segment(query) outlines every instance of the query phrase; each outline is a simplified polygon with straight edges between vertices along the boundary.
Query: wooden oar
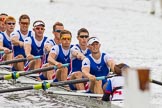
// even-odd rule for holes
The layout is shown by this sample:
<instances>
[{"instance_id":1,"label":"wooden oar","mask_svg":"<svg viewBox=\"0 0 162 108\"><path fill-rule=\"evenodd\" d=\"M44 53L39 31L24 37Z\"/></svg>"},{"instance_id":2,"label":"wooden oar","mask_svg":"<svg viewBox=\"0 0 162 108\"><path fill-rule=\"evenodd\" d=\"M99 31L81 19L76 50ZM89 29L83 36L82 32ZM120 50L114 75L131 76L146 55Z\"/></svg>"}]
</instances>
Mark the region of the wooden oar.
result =
<instances>
[{"instance_id":1,"label":"wooden oar","mask_svg":"<svg viewBox=\"0 0 162 108\"><path fill-rule=\"evenodd\" d=\"M162 86L162 82L152 79L151 78L150 82L158 85Z\"/></svg>"},{"instance_id":2,"label":"wooden oar","mask_svg":"<svg viewBox=\"0 0 162 108\"><path fill-rule=\"evenodd\" d=\"M27 71L14 72L10 74L2 76L1 78L0 76L0 80L4 80L15 79L19 78L21 76L30 75L28 74L33 74L41 72L45 72L49 70L56 69L57 69L57 66L49 66L51 67L46 67L33 70L29 71L25 72ZM68 63L66 64L61 65L64 67L66 67L70 64Z\"/></svg>"},{"instance_id":3,"label":"wooden oar","mask_svg":"<svg viewBox=\"0 0 162 108\"><path fill-rule=\"evenodd\" d=\"M66 81L54 82L48 83L50 82L45 82L31 86L24 87L14 88L8 89L4 89L0 90L0 93L4 93L17 91L21 91L34 89L37 90L41 89L45 90L51 87L61 86L70 84L74 84L79 83L87 82L90 80L88 78L84 78L82 79L70 80ZM96 80L103 80L104 79L113 77L114 75L110 76L106 76L96 77Z\"/></svg>"},{"instance_id":4,"label":"wooden oar","mask_svg":"<svg viewBox=\"0 0 162 108\"><path fill-rule=\"evenodd\" d=\"M6 65L19 62L24 62L28 60L27 58L22 58L18 59L11 60L0 62L0 65ZM37 59L43 57L41 56L34 56L34 59Z\"/></svg>"}]
</instances>

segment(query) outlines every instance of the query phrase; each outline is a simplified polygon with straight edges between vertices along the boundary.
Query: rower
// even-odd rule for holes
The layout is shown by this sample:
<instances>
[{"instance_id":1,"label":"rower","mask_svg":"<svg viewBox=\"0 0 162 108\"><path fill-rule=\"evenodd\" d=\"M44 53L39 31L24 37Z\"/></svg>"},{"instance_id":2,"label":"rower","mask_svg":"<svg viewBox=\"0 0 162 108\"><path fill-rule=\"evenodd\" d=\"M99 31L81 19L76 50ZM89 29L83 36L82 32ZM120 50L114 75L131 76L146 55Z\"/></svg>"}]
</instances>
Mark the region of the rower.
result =
<instances>
[{"instance_id":1,"label":"rower","mask_svg":"<svg viewBox=\"0 0 162 108\"><path fill-rule=\"evenodd\" d=\"M71 43L72 35L70 31L66 30L62 30L60 34L61 42L61 44L60 45L56 45L52 47L48 57L48 62L52 65L54 65L59 66L57 67L61 69L58 69L56 70L54 78L54 81L63 81L67 80L67 77L70 71L70 66L66 67L65 67L60 68L62 65L62 64L69 63L70 63L70 48L72 47Z\"/></svg>"},{"instance_id":2,"label":"rower","mask_svg":"<svg viewBox=\"0 0 162 108\"><path fill-rule=\"evenodd\" d=\"M119 63L121 64L115 65L114 74L115 74L117 75L107 80L107 82L105 86L106 86L104 89L104 94L102 98L103 101L122 101L124 98L123 94L124 78L122 75L122 69L129 67L125 64L123 63Z\"/></svg>"},{"instance_id":3,"label":"rower","mask_svg":"<svg viewBox=\"0 0 162 108\"><path fill-rule=\"evenodd\" d=\"M25 52L24 49L24 39L27 37L31 37L33 35L31 30L27 30L29 29L30 21L30 17L28 15L24 14L23 14L19 17L19 21L20 29L12 33L11 34L11 41L13 45L14 55L14 57L15 59L26 58ZM20 63L15 63L13 66L12 70L15 71L23 71L24 69L24 62L18 62Z\"/></svg>"},{"instance_id":4,"label":"rower","mask_svg":"<svg viewBox=\"0 0 162 108\"><path fill-rule=\"evenodd\" d=\"M45 59L44 63L42 67L46 67L51 66L48 62L47 60L48 58L49 53L52 47L55 45L61 44L60 34L63 29L64 31L64 25L60 22L56 22L53 26L53 30L52 31L54 38L55 39L48 39L45 43L44 47L45 51ZM44 72L40 74L41 81L42 80L52 80L53 78L53 74L55 73L51 71L47 72L49 71L45 72Z\"/></svg>"},{"instance_id":5,"label":"rower","mask_svg":"<svg viewBox=\"0 0 162 108\"><path fill-rule=\"evenodd\" d=\"M5 20L8 15L5 13L1 13L0 16L0 33L5 31L5 29L6 31ZM3 53L1 53L0 56L0 61L4 60L1 58L3 57Z\"/></svg>"},{"instance_id":6,"label":"rower","mask_svg":"<svg viewBox=\"0 0 162 108\"><path fill-rule=\"evenodd\" d=\"M111 56L110 55L105 53L100 52L100 48L101 44L98 38L96 37L92 37L88 39L88 48L90 49L91 53L90 55L89 55L83 60L82 65L82 71L86 77L88 77L90 80L89 88L89 92L90 92L98 94L103 94L103 88L104 84L108 81L106 79L101 81L102 80L98 81L97 82L96 77L105 76L107 76L109 73L109 67L113 72L114 70L115 63Z\"/></svg>"},{"instance_id":7,"label":"rower","mask_svg":"<svg viewBox=\"0 0 162 108\"><path fill-rule=\"evenodd\" d=\"M0 33L5 31L6 29L5 23L4 23L6 18L7 18L8 15L5 13L1 13L0 16Z\"/></svg>"},{"instance_id":8,"label":"rower","mask_svg":"<svg viewBox=\"0 0 162 108\"><path fill-rule=\"evenodd\" d=\"M5 20L4 22L6 27L6 30L0 34L0 50L3 50L4 52L3 60L5 61L8 60L12 60L13 56L12 51L12 46L10 38L10 35L14 30L16 22L15 18L11 16L8 16Z\"/></svg>"},{"instance_id":9,"label":"rower","mask_svg":"<svg viewBox=\"0 0 162 108\"><path fill-rule=\"evenodd\" d=\"M25 38L24 46L25 54L28 60L30 60L29 64L28 65L29 70L31 70L36 69L41 67L43 61L40 59L38 59L34 60L34 56L40 56L44 54L44 44L47 39L46 35L45 37L44 35L45 27L45 23L41 20L37 20L33 23L33 27L34 35L30 37Z\"/></svg>"},{"instance_id":10,"label":"rower","mask_svg":"<svg viewBox=\"0 0 162 108\"><path fill-rule=\"evenodd\" d=\"M79 79L83 77L83 73L81 72L82 62L82 61L85 57L86 56L90 54L90 51L87 46L87 41L89 37L89 33L87 29L83 28L79 29L77 34L77 38L79 42L79 44L74 45L71 49L71 55L72 67L72 71L70 75L69 74L70 80ZM83 83L79 83L77 84L70 84L70 88L73 90L85 90L85 84Z\"/></svg>"}]
</instances>

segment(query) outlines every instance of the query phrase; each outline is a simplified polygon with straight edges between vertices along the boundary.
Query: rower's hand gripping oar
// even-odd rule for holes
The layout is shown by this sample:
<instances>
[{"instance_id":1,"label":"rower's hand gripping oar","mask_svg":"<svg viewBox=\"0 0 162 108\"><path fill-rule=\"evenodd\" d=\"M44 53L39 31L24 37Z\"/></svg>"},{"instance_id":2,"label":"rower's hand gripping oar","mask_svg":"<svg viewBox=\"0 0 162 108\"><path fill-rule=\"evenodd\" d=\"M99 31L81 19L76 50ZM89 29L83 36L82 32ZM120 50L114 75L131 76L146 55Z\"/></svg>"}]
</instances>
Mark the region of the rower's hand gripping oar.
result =
<instances>
[{"instance_id":1,"label":"rower's hand gripping oar","mask_svg":"<svg viewBox=\"0 0 162 108\"><path fill-rule=\"evenodd\" d=\"M6 65L19 62L24 62L29 60L26 58L21 58L19 59L9 60L1 62L0 61L0 65ZM42 57L43 56L34 56L34 59L38 59Z\"/></svg>"},{"instance_id":2,"label":"rower's hand gripping oar","mask_svg":"<svg viewBox=\"0 0 162 108\"><path fill-rule=\"evenodd\" d=\"M79 83L87 82L90 80L88 78L85 78L81 79L72 80L64 81L56 82L48 83L50 82L45 82L31 86L23 87L16 88L6 89L0 90L0 93L4 93L18 91L29 90L33 89L37 90L41 89L45 90L51 87L61 86L70 84L74 84ZM110 75L112 76L106 76L96 77L96 80L103 80L104 79L113 77L115 75Z\"/></svg>"},{"instance_id":3,"label":"rower's hand gripping oar","mask_svg":"<svg viewBox=\"0 0 162 108\"><path fill-rule=\"evenodd\" d=\"M29 71L25 72L27 71L16 72L10 73L12 74L5 75L1 77L0 76L0 80L4 80L15 79L20 78L18 77L27 75L41 72L45 72L49 70L56 69L59 67L55 66L48 66L50 67L46 67L42 68ZM69 63L65 64L62 64L62 67L66 67L69 66Z\"/></svg>"},{"instance_id":4,"label":"rower's hand gripping oar","mask_svg":"<svg viewBox=\"0 0 162 108\"><path fill-rule=\"evenodd\" d=\"M4 51L0 51L0 54L4 54L5 52ZM12 51L13 50L8 51L11 53Z\"/></svg>"}]
</instances>

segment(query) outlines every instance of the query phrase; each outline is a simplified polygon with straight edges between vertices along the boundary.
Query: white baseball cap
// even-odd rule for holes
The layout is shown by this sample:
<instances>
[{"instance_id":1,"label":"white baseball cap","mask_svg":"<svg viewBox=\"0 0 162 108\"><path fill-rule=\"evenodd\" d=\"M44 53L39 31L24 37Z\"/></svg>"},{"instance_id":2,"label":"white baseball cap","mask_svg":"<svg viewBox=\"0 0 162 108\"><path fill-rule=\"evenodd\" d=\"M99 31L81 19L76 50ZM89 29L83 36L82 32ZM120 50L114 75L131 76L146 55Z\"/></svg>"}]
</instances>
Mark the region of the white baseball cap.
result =
<instances>
[{"instance_id":1,"label":"white baseball cap","mask_svg":"<svg viewBox=\"0 0 162 108\"><path fill-rule=\"evenodd\" d=\"M88 44L89 45L93 43L93 42L97 42L100 43L100 40L96 37L91 37L88 41L87 45Z\"/></svg>"},{"instance_id":2,"label":"white baseball cap","mask_svg":"<svg viewBox=\"0 0 162 108\"><path fill-rule=\"evenodd\" d=\"M45 27L45 23L43 21L39 20L38 20L33 23L33 27L35 27L41 25L44 27Z\"/></svg>"}]
</instances>

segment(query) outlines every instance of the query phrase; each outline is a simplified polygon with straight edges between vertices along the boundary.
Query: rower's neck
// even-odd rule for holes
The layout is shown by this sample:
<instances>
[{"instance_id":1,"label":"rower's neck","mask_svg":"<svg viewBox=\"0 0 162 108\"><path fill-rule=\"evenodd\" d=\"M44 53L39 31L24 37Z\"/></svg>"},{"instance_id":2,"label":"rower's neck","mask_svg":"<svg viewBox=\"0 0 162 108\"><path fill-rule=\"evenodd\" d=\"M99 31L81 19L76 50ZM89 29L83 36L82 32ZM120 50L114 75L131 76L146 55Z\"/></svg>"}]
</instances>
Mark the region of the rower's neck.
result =
<instances>
[{"instance_id":1,"label":"rower's neck","mask_svg":"<svg viewBox=\"0 0 162 108\"><path fill-rule=\"evenodd\" d=\"M10 31L6 31L6 34L10 37L11 32Z\"/></svg>"},{"instance_id":2,"label":"rower's neck","mask_svg":"<svg viewBox=\"0 0 162 108\"><path fill-rule=\"evenodd\" d=\"M87 49L87 45L79 45L82 51L83 49L84 51Z\"/></svg>"},{"instance_id":3,"label":"rower's neck","mask_svg":"<svg viewBox=\"0 0 162 108\"><path fill-rule=\"evenodd\" d=\"M20 30L20 31L23 35L27 35L28 31L24 31Z\"/></svg>"},{"instance_id":4,"label":"rower's neck","mask_svg":"<svg viewBox=\"0 0 162 108\"><path fill-rule=\"evenodd\" d=\"M60 44L61 43L60 39L56 38L54 38L54 40L56 44Z\"/></svg>"},{"instance_id":5,"label":"rower's neck","mask_svg":"<svg viewBox=\"0 0 162 108\"><path fill-rule=\"evenodd\" d=\"M92 53L92 57L97 60L100 58L101 54L100 52L96 53Z\"/></svg>"},{"instance_id":6,"label":"rower's neck","mask_svg":"<svg viewBox=\"0 0 162 108\"><path fill-rule=\"evenodd\" d=\"M63 49L66 50L70 49L70 46L66 47L68 46L62 46Z\"/></svg>"},{"instance_id":7,"label":"rower's neck","mask_svg":"<svg viewBox=\"0 0 162 108\"><path fill-rule=\"evenodd\" d=\"M42 37L35 36L35 39L39 41L41 41L43 39L43 35Z\"/></svg>"}]
</instances>

